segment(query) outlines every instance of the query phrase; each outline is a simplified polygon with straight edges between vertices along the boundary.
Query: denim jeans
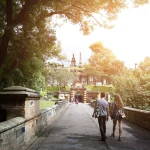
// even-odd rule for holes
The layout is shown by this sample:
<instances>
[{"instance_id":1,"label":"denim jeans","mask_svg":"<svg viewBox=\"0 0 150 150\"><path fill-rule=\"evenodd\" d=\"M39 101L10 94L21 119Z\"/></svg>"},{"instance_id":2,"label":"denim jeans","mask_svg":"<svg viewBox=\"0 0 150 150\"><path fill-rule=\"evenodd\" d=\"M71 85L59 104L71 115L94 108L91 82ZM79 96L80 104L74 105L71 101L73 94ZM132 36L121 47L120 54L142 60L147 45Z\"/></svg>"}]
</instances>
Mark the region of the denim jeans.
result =
<instances>
[{"instance_id":1,"label":"denim jeans","mask_svg":"<svg viewBox=\"0 0 150 150\"><path fill-rule=\"evenodd\" d=\"M102 140L103 139L105 139L106 135L105 137L106 131L106 116L99 116L98 119L99 126L101 135Z\"/></svg>"}]
</instances>

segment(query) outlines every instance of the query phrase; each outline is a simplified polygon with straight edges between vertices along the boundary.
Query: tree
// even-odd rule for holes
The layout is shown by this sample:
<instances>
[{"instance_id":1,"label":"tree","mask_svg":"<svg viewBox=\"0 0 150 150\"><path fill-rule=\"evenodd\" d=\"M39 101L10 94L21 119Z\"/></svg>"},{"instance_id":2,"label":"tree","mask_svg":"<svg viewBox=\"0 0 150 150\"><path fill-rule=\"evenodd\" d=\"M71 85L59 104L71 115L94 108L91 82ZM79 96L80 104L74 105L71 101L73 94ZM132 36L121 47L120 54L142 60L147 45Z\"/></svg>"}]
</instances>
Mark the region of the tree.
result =
<instances>
[{"instance_id":1,"label":"tree","mask_svg":"<svg viewBox=\"0 0 150 150\"><path fill-rule=\"evenodd\" d=\"M135 101L136 101L135 97L138 97L137 94L139 90L140 89L141 89L140 85L139 84L139 80L133 75L133 71L131 70L125 70L127 71L123 73L125 74L113 76L112 79L112 83L115 89L115 92L120 94L125 104L125 105L133 107L135 107Z\"/></svg>"},{"instance_id":2,"label":"tree","mask_svg":"<svg viewBox=\"0 0 150 150\"><path fill-rule=\"evenodd\" d=\"M34 89L38 91L40 90L40 87L44 87L45 86L44 65L42 60L35 57L27 61L21 61L17 68L13 69L14 68L10 68L9 70L6 68L0 70L0 89L4 88L5 87L12 86L16 85L23 86Z\"/></svg>"},{"instance_id":3,"label":"tree","mask_svg":"<svg viewBox=\"0 0 150 150\"><path fill-rule=\"evenodd\" d=\"M71 84L75 81L76 78L74 73L69 71L65 69L59 69L57 70L51 70L51 77L54 77L57 81L59 84L59 86L65 88L66 85Z\"/></svg>"},{"instance_id":4,"label":"tree","mask_svg":"<svg viewBox=\"0 0 150 150\"><path fill-rule=\"evenodd\" d=\"M122 97L125 103L125 105L132 107L146 110L150 110L150 100L149 102L150 94L150 74L142 68L146 68L144 67L148 66L148 58L147 58L143 60L145 61L140 62L140 64L137 68L133 69L128 69L122 74L118 76L113 76L112 81L113 81L113 85L115 88L115 92L119 93ZM144 63L145 62L147 63Z\"/></svg>"},{"instance_id":5,"label":"tree","mask_svg":"<svg viewBox=\"0 0 150 150\"><path fill-rule=\"evenodd\" d=\"M60 17L64 21L68 20L74 24L79 24L84 34L88 34L89 32L93 30L93 26L97 24L104 27L109 28L109 21L116 18L117 13L126 6L125 2L121 0L92 0L94 1L88 0L79 1L75 0L14 0L1 0L0 3L0 81L4 85L1 87L14 84L15 86L18 82L15 78L15 74L20 75L20 77L24 77L27 72L33 70L32 74L35 74L43 77L43 73L37 74L35 73L40 71L41 68L35 67L37 69L32 69L32 65L38 62L44 63L45 59L50 58L57 57L63 59L65 59L60 55L61 51L61 44L57 40L54 26L57 25L56 18ZM30 81L35 81L33 76L29 76ZM99 14L99 19L95 18L95 14ZM26 62L31 62L32 64L30 65ZM22 67L27 68L29 70L21 68ZM23 83L19 83L22 85L25 81L24 79ZM31 86L33 84L30 82Z\"/></svg>"},{"instance_id":6,"label":"tree","mask_svg":"<svg viewBox=\"0 0 150 150\"><path fill-rule=\"evenodd\" d=\"M92 73L99 77L102 76L109 76L118 74L122 73L125 68L124 63L116 58L116 57L111 50L103 46L102 42L97 42L95 43L91 45L90 44L90 48L92 51L92 55L89 59L89 64L88 69L90 68Z\"/></svg>"},{"instance_id":7,"label":"tree","mask_svg":"<svg viewBox=\"0 0 150 150\"><path fill-rule=\"evenodd\" d=\"M150 74L150 57L148 56L146 57L145 57L144 61L141 61L139 65L139 68L145 73L146 73Z\"/></svg>"},{"instance_id":8,"label":"tree","mask_svg":"<svg viewBox=\"0 0 150 150\"><path fill-rule=\"evenodd\" d=\"M0 18L0 67L3 63L9 53L9 49L11 51L13 50L15 54L19 51L19 53L22 57L26 50L29 54L33 49L25 50L28 46L28 41L30 41L36 45L42 47L41 50L45 50L53 45L55 41L55 32L52 27L53 25L52 17L55 15L57 17L63 18L64 20L68 20L74 24L79 24L84 34L88 34L93 29L93 25L97 24L104 27L109 28L109 21L116 18L117 14L120 10L126 6L125 1L119 0L87 0L82 1L74 0L50 0L52 1L46 0L1 0L0 3L0 11L1 9ZM13 64L17 64L20 60L18 62L17 58ZM99 15L98 19L96 19L95 14ZM53 51L50 51L51 55L53 55ZM12 47L15 43L15 48ZM24 49L20 49L20 45L22 48ZM26 55L23 59L27 57Z\"/></svg>"}]
</instances>

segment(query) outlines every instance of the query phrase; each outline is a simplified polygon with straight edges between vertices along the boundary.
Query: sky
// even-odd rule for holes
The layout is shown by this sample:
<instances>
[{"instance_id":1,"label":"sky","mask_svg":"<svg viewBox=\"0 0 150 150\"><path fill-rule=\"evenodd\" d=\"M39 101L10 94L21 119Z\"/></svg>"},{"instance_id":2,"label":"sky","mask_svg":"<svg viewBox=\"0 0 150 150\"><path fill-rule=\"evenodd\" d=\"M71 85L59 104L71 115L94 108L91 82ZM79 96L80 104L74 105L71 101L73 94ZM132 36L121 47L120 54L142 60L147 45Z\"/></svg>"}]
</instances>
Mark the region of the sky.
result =
<instances>
[{"instance_id":1,"label":"sky","mask_svg":"<svg viewBox=\"0 0 150 150\"><path fill-rule=\"evenodd\" d=\"M141 6L138 8L131 8L127 10L122 11L119 15L117 20L115 20L115 27L112 29L106 29L97 27L94 32L87 36L83 36L83 32L79 31L79 27L77 25L73 25L69 23L64 23L61 27L57 28L56 33L57 39L60 40L62 48L62 53L66 55L69 60L71 60L73 54L74 54L77 62L77 66L79 63L79 56L81 51L82 57L82 62L87 64L88 60L88 59L91 55L91 51L89 48L90 45L98 41L101 41L105 47L111 49L117 58L125 62L126 67L133 67L135 63L140 63L138 62L143 61L146 56L150 56L150 4L146 5Z\"/></svg>"}]
</instances>

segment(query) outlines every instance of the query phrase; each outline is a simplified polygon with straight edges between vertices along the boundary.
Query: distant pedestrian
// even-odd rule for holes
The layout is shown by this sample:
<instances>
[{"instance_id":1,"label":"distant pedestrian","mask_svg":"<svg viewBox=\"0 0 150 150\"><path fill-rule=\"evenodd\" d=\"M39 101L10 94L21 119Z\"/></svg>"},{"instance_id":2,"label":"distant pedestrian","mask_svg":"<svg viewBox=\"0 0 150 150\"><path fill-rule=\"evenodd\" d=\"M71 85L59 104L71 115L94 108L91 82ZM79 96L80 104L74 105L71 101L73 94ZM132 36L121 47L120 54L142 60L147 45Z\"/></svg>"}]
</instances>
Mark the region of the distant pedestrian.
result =
<instances>
[{"instance_id":1,"label":"distant pedestrian","mask_svg":"<svg viewBox=\"0 0 150 150\"><path fill-rule=\"evenodd\" d=\"M111 112L110 115L110 116L113 121L113 134L112 132L111 136L115 137L115 133L117 121L118 121L119 130L119 134L118 141L121 141L122 131L122 119L119 114L124 113L124 106L121 96L119 94L115 94L114 97L114 102L111 107L113 107Z\"/></svg>"},{"instance_id":2,"label":"distant pedestrian","mask_svg":"<svg viewBox=\"0 0 150 150\"><path fill-rule=\"evenodd\" d=\"M75 102L78 107L79 100L78 102L78 98L77 97Z\"/></svg>"},{"instance_id":3,"label":"distant pedestrian","mask_svg":"<svg viewBox=\"0 0 150 150\"><path fill-rule=\"evenodd\" d=\"M107 101L105 99L105 94L103 91L101 94L101 98L96 101L94 111L92 116L93 118L96 112L98 113L98 120L101 136L101 137L100 141L104 141L105 142L106 137L107 139L106 134L106 121L108 121L109 111L109 105Z\"/></svg>"}]
</instances>

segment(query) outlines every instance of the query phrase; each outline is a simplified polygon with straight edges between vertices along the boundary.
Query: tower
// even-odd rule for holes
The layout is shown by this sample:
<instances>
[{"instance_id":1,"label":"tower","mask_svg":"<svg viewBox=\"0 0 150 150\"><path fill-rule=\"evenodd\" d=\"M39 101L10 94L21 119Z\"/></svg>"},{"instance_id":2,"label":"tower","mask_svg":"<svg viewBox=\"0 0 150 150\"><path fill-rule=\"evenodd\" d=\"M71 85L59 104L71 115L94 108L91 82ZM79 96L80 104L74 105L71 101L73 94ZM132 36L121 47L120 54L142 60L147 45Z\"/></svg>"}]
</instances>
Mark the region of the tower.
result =
<instances>
[{"instance_id":1,"label":"tower","mask_svg":"<svg viewBox=\"0 0 150 150\"><path fill-rule=\"evenodd\" d=\"M76 61L74 55L74 53L72 58L70 67L76 67Z\"/></svg>"},{"instance_id":2,"label":"tower","mask_svg":"<svg viewBox=\"0 0 150 150\"><path fill-rule=\"evenodd\" d=\"M80 56L79 63L79 67L82 67L82 62L81 57L81 53L80 51Z\"/></svg>"}]
</instances>

